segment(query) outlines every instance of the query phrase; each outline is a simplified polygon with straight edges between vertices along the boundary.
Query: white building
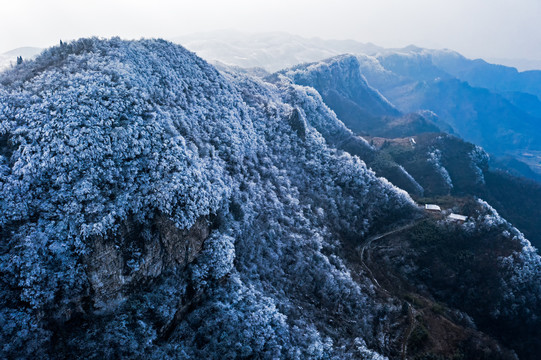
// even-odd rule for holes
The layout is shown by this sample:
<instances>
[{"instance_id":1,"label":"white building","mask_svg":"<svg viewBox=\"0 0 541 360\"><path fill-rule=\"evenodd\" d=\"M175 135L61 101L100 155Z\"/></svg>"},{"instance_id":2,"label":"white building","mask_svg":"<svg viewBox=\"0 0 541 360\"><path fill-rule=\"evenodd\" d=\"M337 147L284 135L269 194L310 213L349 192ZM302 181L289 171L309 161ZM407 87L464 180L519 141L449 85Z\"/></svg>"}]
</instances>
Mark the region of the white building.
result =
<instances>
[{"instance_id":1,"label":"white building","mask_svg":"<svg viewBox=\"0 0 541 360\"><path fill-rule=\"evenodd\" d=\"M457 214L453 213L451 213L448 217L448 219L455 221L465 222L467 220L467 216Z\"/></svg>"},{"instance_id":2,"label":"white building","mask_svg":"<svg viewBox=\"0 0 541 360\"><path fill-rule=\"evenodd\" d=\"M437 211L441 212L441 210L440 206L433 204L425 204L425 210L433 211Z\"/></svg>"}]
</instances>

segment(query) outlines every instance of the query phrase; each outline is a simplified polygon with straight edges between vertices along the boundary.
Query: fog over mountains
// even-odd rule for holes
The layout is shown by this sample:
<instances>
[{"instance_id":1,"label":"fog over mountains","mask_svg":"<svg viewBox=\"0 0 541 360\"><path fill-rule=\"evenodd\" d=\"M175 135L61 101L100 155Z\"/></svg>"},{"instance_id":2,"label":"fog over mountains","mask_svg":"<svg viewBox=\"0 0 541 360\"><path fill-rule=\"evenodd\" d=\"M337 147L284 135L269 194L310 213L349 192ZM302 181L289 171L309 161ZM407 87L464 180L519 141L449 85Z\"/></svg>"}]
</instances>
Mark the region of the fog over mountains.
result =
<instances>
[{"instance_id":1,"label":"fog over mountains","mask_svg":"<svg viewBox=\"0 0 541 360\"><path fill-rule=\"evenodd\" d=\"M541 350L541 258L538 252L541 184L515 175L538 176L517 157L535 165L539 139L537 72L527 73L464 58L455 52L408 48L391 50L349 41L325 41L278 34L241 38L226 34L183 39L187 48L221 62L212 64L178 44L163 40L82 39L57 45L0 72L0 343L1 358L263 359L536 359Z\"/></svg>"},{"instance_id":2,"label":"fog over mountains","mask_svg":"<svg viewBox=\"0 0 541 360\"><path fill-rule=\"evenodd\" d=\"M209 61L219 61L226 64L244 67L261 67L272 72L303 63L317 61L343 54L352 53L373 54L383 49L373 44L365 44L350 40L324 40L317 38L310 39L286 33L256 33L252 34L236 31L226 30L175 37L171 40L184 46Z\"/></svg>"},{"instance_id":3,"label":"fog over mountains","mask_svg":"<svg viewBox=\"0 0 541 360\"><path fill-rule=\"evenodd\" d=\"M22 47L20 48L14 49L10 51L0 54L0 70L6 69L13 65L15 65L18 57L22 57L26 59L30 59L33 58L44 50L40 48L30 47Z\"/></svg>"}]
</instances>

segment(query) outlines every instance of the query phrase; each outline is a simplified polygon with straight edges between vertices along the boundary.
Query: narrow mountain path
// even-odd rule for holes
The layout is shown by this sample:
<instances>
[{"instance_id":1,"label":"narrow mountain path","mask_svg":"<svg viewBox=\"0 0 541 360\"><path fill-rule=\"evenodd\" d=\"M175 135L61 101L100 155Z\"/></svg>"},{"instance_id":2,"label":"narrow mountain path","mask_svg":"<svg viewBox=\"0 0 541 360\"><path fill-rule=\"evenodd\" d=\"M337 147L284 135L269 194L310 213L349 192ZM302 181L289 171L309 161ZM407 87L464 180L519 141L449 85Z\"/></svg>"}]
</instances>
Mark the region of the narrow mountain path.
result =
<instances>
[{"instance_id":1,"label":"narrow mountain path","mask_svg":"<svg viewBox=\"0 0 541 360\"><path fill-rule=\"evenodd\" d=\"M407 358L407 353L408 341L411 334L416 324L416 321L413 313L413 309L411 305L409 305L408 308L408 320L409 324L404 336L401 346L401 359L406 360Z\"/></svg>"},{"instance_id":2,"label":"narrow mountain path","mask_svg":"<svg viewBox=\"0 0 541 360\"><path fill-rule=\"evenodd\" d=\"M377 288L389 296L390 294L388 291L382 287L374 276L372 272L365 259L365 253L369 254L368 255L368 261L370 258L370 254L366 250L370 248L370 247L373 242L394 234L407 230L418 224L421 220L418 219L400 227L390 230L384 233L374 235L370 237L357 247L356 250L359 255L360 260L362 268L367 272L371 280Z\"/></svg>"},{"instance_id":3,"label":"narrow mountain path","mask_svg":"<svg viewBox=\"0 0 541 360\"><path fill-rule=\"evenodd\" d=\"M370 261L370 248L373 243L384 238L407 230L413 227L425 219L423 218L414 220L409 223L386 232L374 235L370 237L357 247L356 250L359 255L361 266L366 272L378 291L389 297L393 296L390 291L381 286L375 277L369 265ZM408 326L404 334L400 347L402 359L407 359L407 354L408 340L416 324L415 318L411 304L408 305Z\"/></svg>"},{"instance_id":4,"label":"narrow mountain path","mask_svg":"<svg viewBox=\"0 0 541 360\"><path fill-rule=\"evenodd\" d=\"M421 220L415 220L415 221L394 229L381 234L377 234L370 237L360 245L356 250L360 251L361 260L364 261L364 253L366 249L371 243L375 241L402 231L409 229L418 224Z\"/></svg>"}]
</instances>

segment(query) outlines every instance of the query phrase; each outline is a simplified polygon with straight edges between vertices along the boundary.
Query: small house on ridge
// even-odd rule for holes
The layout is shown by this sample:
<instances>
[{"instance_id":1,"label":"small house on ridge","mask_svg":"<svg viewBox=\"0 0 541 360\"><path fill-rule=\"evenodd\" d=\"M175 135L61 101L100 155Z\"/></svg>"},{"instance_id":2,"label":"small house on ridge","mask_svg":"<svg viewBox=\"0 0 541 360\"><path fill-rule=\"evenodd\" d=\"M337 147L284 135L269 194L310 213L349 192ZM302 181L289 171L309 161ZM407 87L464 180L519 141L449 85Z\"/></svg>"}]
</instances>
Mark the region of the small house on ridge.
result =
<instances>
[{"instance_id":1,"label":"small house on ridge","mask_svg":"<svg viewBox=\"0 0 541 360\"><path fill-rule=\"evenodd\" d=\"M436 211L441 212L441 210L440 206L433 204L425 204L425 210L432 211Z\"/></svg>"},{"instance_id":2,"label":"small house on ridge","mask_svg":"<svg viewBox=\"0 0 541 360\"><path fill-rule=\"evenodd\" d=\"M453 213L451 213L447 218L453 221L464 222L467 220L467 216L462 215Z\"/></svg>"}]
</instances>

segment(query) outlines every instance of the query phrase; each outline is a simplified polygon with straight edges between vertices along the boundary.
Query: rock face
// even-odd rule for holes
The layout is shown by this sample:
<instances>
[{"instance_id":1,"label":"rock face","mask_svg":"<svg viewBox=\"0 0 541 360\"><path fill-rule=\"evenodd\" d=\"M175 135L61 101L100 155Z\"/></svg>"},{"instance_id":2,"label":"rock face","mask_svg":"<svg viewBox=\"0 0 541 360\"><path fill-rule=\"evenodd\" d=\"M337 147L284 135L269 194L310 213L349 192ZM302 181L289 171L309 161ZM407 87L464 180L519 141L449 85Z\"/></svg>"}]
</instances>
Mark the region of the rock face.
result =
<instances>
[{"instance_id":1,"label":"rock face","mask_svg":"<svg viewBox=\"0 0 541 360\"><path fill-rule=\"evenodd\" d=\"M102 236L93 238L90 243L92 248L83 259L92 294L93 306L97 312L112 311L128 298L135 288L145 282L149 282L165 273L183 269L189 264L193 262L202 249L205 239L209 236L210 228L206 219L201 218L189 229L182 230L177 227L174 222L164 215L159 213L150 226L127 220L122 222L118 234L112 237Z\"/></svg>"}]
</instances>

